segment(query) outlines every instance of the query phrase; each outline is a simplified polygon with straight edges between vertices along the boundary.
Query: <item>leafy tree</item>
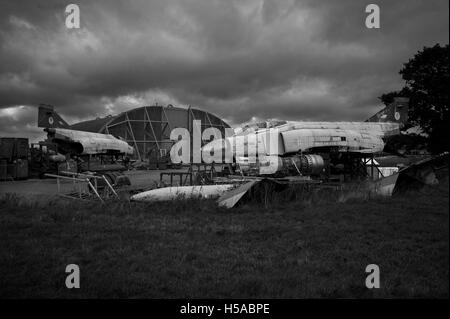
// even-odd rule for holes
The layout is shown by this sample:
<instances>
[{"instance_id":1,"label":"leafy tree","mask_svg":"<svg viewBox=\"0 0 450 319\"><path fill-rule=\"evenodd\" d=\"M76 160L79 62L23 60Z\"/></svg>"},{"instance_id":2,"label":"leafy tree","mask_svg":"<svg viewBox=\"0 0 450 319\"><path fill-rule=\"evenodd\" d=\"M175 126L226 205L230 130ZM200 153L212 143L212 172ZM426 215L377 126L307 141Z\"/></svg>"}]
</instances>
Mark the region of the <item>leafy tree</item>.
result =
<instances>
[{"instance_id":1,"label":"leafy tree","mask_svg":"<svg viewBox=\"0 0 450 319\"><path fill-rule=\"evenodd\" d=\"M386 106L392 103L393 102L395 97L410 97L411 93L411 92L408 87L404 87L403 89L399 91L395 91L384 94L382 94L379 98Z\"/></svg>"},{"instance_id":2,"label":"leafy tree","mask_svg":"<svg viewBox=\"0 0 450 319\"><path fill-rule=\"evenodd\" d=\"M406 63L403 66L399 73L405 81L405 86L402 90L391 92L384 94L379 98L383 103L388 104L397 96L410 97L409 109L410 107L409 115L411 123L420 126L424 132L428 134L429 138L429 147L431 151L438 152L449 149L449 144L447 124L449 119L449 95L448 91L449 75L449 45L441 46L438 44L432 47L425 47Z\"/></svg>"}]
</instances>

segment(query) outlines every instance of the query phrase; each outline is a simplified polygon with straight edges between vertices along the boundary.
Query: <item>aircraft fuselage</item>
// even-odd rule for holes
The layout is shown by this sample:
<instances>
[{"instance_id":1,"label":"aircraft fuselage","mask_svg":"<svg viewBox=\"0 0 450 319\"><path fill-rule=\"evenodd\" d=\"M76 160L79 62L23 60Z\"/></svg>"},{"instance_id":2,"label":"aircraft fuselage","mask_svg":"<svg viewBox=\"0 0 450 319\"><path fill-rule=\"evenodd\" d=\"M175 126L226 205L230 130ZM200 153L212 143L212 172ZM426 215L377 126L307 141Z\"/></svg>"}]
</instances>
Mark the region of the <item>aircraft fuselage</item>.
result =
<instances>
[{"instance_id":1,"label":"aircraft fuselage","mask_svg":"<svg viewBox=\"0 0 450 319\"><path fill-rule=\"evenodd\" d=\"M81 155L106 154L122 154L133 155L134 149L127 142L119 139L109 134L94 133L61 128L46 128L50 140L58 144L61 150L66 153Z\"/></svg>"}]
</instances>

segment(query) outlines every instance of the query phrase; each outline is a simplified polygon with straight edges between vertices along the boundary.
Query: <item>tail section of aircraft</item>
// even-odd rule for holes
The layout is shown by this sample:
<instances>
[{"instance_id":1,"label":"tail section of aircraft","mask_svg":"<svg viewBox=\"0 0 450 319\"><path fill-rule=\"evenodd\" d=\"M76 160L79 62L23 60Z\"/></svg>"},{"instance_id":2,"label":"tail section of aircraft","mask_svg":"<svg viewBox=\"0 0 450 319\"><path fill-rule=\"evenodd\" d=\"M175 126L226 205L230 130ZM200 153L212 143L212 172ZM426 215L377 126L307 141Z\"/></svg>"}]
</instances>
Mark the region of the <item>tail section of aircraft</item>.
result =
<instances>
[{"instance_id":1,"label":"tail section of aircraft","mask_svg":"<svg viewBox=\"0 0 450 319\"><path fill-rule=\"evenodd\" d=\"M38 127L51 128L68 128L70 127L68 123L57 113L54 110L53 106L44 104L40 104L39 106L38 117Z\"/></svg>"},{"instance_id":2,"label":"tail section of aircraft","mask_svg":"<svg viewBox=\"0 0 450 319\"><path fill-rule=\"evenodd\" d=\"M392 103L388 105L384 108L368 119L367 118L366 122L384 122L399 123L401 128L407 123L408 119L409 103L409 99L401 97L396 97Z\"/></svg>"}]
</instances>

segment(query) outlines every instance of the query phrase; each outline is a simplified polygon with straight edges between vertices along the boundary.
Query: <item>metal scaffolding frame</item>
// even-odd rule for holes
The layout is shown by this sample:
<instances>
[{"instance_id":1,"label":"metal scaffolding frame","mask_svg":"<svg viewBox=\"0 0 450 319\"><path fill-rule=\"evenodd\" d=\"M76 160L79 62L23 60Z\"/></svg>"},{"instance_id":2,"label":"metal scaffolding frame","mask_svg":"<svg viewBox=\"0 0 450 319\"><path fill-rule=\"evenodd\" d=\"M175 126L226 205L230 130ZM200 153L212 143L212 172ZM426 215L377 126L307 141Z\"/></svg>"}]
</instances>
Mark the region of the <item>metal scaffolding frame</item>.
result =
<instances>
[{"instance_id":1,"label":"metal scaffolding frame","mask_svg":"<svg viewBox=\"0 0 450 319\"><path fill-rule=\"evenodd\" d=\"M108 133L122 138L135 148L135 158L142 161L150 159L151 155L155 156L159 158L169 153L170 149L174 142L170 140L170 132L175 128L182 127L188 129L192 136L193 129L192 120L201 120L201 131L209 127L216 127L225 137L225 129L230 127L228 124L213 114L192 107L184 108L169 106L161 106L145 106L124 112L114 117L100 129L100 133Z\"/></svg>"}]
</instances>

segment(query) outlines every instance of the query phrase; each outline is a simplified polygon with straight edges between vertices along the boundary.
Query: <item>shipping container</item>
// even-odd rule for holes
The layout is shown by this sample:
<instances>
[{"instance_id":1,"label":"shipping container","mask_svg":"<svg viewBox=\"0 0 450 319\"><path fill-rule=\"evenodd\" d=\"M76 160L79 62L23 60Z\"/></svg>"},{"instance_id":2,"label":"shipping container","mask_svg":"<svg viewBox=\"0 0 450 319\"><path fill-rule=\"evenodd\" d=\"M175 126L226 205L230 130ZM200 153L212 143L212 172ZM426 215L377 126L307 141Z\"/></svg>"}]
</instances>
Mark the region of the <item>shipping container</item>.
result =
<instances>
[{"instance_id":1,"label":"shipping container","mask_svg":"<svg viewBox=\"0 0 450 319\"><path fill-rule=\"evenodd\" d=\"M0 140L0 159L6 159L11 162L19 157L24 159L28 157L28 152L29 146L27 138L2 137Z\"/></svg>"},{"instance_id":2,"label":"shipping container","mask_svg":"<svg viewBox=\"0 0 450 319\"><path fill-rule=\"evenodd\" d=\"M15 142L16 149L15 147L15 152L14 156L17 158L27 158L28 156L29 147L29 143L27 138L16 138L16 144Z\"/></svg>"},{"instance_id":3,"label":"shipping container","mask_svg":"<svg viewBox=\"0 0 450 319\"><path fill-rule=\"evenodd\" d=\"M24 159L18 159L15 166L16 168L16 179L27 179L28 177L28 160Z\"/></svg>"},{"instance_id":4,"label":"shipping container","mask_svg":"<svg viewBox=\"0 0 450 319\"><path fill-rule=\"evenodd\" d=\"M0 138L0 158L3 159L13 160L14 154L13 155L15 139L13 138Z\"/></svg>"},{"instance_id":5,"label":"shipping container","mask_svg":"<svg viewBox=\"0 0 450 319\"><path fill-rule=\"evenodd\" d=\"M5 160L0 159L0 180L6 180L7 178L7 161Z\"/></svg>"},{"instance_id":6,"label":"shipping container","mask_svg":"<svg viewBox=\"0 0 450 319\"><path fill-rule=\"evenodd\" d=\"M16 179L16 163L7 163L7 179Z\"/></svg>"}]
</instances>

